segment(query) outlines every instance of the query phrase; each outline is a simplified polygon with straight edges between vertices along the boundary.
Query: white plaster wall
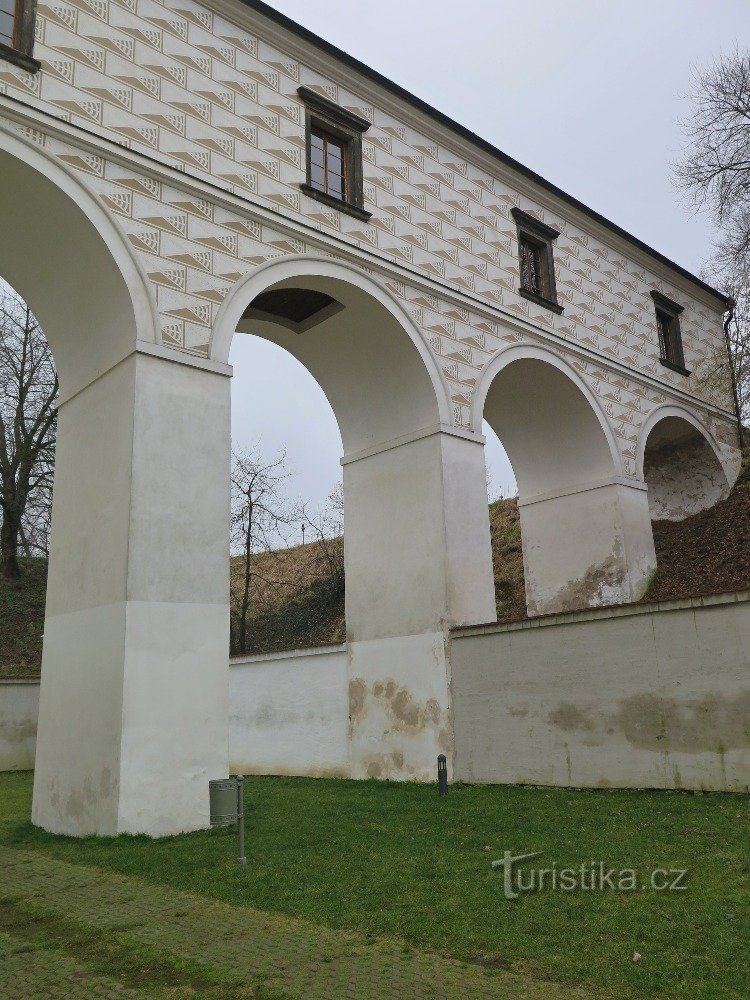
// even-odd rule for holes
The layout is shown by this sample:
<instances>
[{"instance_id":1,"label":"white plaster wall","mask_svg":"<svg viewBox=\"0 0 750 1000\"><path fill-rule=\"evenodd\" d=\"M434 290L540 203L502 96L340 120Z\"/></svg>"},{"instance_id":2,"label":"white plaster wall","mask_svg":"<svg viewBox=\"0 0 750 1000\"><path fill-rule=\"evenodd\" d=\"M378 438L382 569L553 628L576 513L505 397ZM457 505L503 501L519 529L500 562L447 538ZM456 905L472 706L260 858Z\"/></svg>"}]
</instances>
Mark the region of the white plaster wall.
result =
<instances>
[{"instance_id":1,"label":"white plaster wall","mask_svg":"<svg viewBox=\"0 0 750 1000\"><path fill-rule=\"evenodd\" d=\"M744 791L750 789L750 592L660 605L590 611L514 626L467 629L455 633L451 645L452 683L456 746L455 773L459 780L481 783L513 783L570 786L685 788Z\"/></svg>"},{"instance_id":2,"label":"white plaster wall","mask_svg":"<svg viewBox=\"0 0 750 1000\"><path fill-rule=\"evenodd\" d=\"M709 392L699 376L714 367L723 350L722 303L689 279L437 121L247 6L228 0L185 0L166 14L159 0L98 0L95 16L77 3L61 0L37 6L35 54L44 69L36 75L5 62L0 69L0 127L43 150L87 187L122 229L149 280L165 347L217 358L213 335L217 313L235 283L266 262L286 256L336 253L375 271L413 317L446 380L455 424L468 427L474 386L500 349L524 341L554 343L564 351L608 409L627 477L635 475L634 450L645 415L655 406L689 396L731 452L737 450L728 391ZM365 223L307 198L298 187L305 178L303 108L296 90L301 83L373 122L363 139L364 204L374 217ZM516 205L561 230L555 245L556 286L564 311L560 316L518 295L518 239L510 210ZM680 320L690 380L661 366L651 289L656 288L686 307Z\"/></svg>"},{"instance_id":3,"label":"white plaster wall","mask_svg":"<svg viewBox=\"0 0 750 1000\"><path fill-rule=\"evenodd\" d=\"M209 826L207 780L227 775L227 714L229 385L223 376L138 353L99 378L60 408L55 491L32 821L53 832L75 835L129 833L171 834Z\"/></svg>"},{"instance_id":4,"label":"white plaster wall","mask_svg":"<svg viewBox=\"0 0 750 1000\"><path fill-rule=\"evenodd\" d=\"M39 682L35 680L0 680L0 771L26 770L33 768L34 764L39 698Z\"/></svg>"},{"instance_id":5,"label":"white plaster wall","mask_svg":"<svg viewBox=\"0 0 750 1000\"><path fill-rule=\"evenodd\" d=\"M342 645L235 659L230 663L229 680L230 699L229 708L230 771L251 774L282 774L339 777L349 777L349 709L346 647ZM39 681L0 681L0 771L34 768L39 701ZM148 753L148 741L142 740L143 750ZM181 708L176 698L174 712Z\"/></svg>"},{"instance_id":6,"label":"white plaster wall","mask_svg":"<svg viewBox=\"0 0 750 1000\"><path fill-rule=\"evenodd\" d=\"M495 611L483 453L477 442L429 430L422 435L378 453L344 457L346 600L347 635L351 642L435 632L446 623L465 624L495 619Z\"/></svg>"},{"instance_id":7,"label":"white plaster wall","mask_svg":"<svg viewBox=\"0 0 750 1000\"><path fill-rule=\"evenodd\" d=\"M445 632L438 632L354 642L349 645L349 701L352 778L429 781L435 779L437 756L441 753L452 756L453 740L449 677Z\"/></svg>"},{"instance_id":8,"label":"white plaster wall","mask_svg":"<svg viewBox=\"0 0 750 1000\"><path fill-rule=\"evenodd\" d=\"M248 774L278 774L337 777L349 777L349 761L347 671L347 655L345 645L268 655L243 657L230 662L230 771Z\"/></svg>"}]
</instances>

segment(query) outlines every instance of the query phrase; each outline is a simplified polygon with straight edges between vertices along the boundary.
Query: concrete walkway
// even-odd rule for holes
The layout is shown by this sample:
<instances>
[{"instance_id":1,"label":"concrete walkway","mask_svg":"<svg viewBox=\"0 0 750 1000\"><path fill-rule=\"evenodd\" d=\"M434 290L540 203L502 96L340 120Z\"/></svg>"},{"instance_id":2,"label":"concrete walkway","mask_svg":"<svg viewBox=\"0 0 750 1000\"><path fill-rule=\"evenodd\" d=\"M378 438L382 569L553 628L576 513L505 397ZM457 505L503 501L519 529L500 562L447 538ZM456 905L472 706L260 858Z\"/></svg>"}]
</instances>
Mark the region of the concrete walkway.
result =
<instances>
[{"instance_id":1,"label":"concrete walkway","mask_svg":"<svg viewBox=\"0 0 750 1000\"><path fill-rule=\"evenodd\" d=\"M433 1000L496 998L539 1000L592 1000L593 992L520 979L504 970L489 970L409 949L400 942L335 931L288 917L229 905L128 877L54 860L41 854L0 848L0 1000L103 998L143 998L229 1000L247 997L269 1000Z\"/></svg>"}]
</instances>

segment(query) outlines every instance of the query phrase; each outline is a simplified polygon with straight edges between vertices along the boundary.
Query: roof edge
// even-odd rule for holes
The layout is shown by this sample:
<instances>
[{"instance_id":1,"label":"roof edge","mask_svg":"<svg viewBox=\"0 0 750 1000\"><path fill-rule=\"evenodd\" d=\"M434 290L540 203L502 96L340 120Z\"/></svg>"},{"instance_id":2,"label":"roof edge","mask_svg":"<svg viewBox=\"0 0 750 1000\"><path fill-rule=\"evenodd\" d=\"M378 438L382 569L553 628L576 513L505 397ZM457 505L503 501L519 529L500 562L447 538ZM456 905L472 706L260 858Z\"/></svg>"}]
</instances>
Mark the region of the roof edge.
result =
<instances>
[{"instance_id":1,"label":"roof edge","mask_svg":"<svg viewBox=\"0 0 750 1000\"><path fill-rule=\"evenodd\" d=\"M456 121L380 73L261 0L237 0L244 6L264 16L303 40L315 46L390 92L403 101L430 117L500 162L528 179L662 264L673 270L721 302L728 309L731 298L705 282L697 276L588 206Z\"/></svg>"}]
</instances>

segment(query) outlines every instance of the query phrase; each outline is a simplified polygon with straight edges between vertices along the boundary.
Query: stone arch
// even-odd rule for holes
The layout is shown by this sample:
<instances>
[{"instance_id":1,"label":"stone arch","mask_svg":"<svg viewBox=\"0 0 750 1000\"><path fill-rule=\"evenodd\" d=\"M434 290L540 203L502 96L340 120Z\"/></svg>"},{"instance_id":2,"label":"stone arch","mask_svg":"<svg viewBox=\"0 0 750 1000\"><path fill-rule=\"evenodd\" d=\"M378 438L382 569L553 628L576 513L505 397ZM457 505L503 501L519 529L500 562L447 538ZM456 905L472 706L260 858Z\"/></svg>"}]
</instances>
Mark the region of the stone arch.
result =
<instances>
[{"instance_id":1,"label":"stone arch","mask_svg":"<svg viewBox=\"0 0 750 1000\"><path fill-rule=\"evenodd\" d=\"M430 533L442 522L440 454L435 445L449 414L448 397L439 370L420 334L398 304L377 282L348 264L302 255L269 263L239 283L225 300L216 322L211 361L225 363L233 334L250 333L277 344L298 360L318 382L330 404L341 433L344 455L346 606L348 634L358 638L397 634L415 628L421 612L414 617L392 582L396 576L415 592L440 546ZM434 610L436 599L427 582L425 604ZM434 525L421 523L434 506ZM439 573L433 573L436 589L442 586Z\"/></svg>"},{"instance_id":2,"label":"stone arch","mask_svg":"<svg viewBox=\"0 0 750 1000\"><path fill-rule=\"evenodd\" d=\"M644 424L639 439L637 457L637 471L648 487L649 509L653 520L680 520L711 507L728 495L733 472L723 460L722 452L709 429L695 414L680 406L664 405L652 410Z\"/></svg>"},{"instance_id":3,"label":"stone arch","mask_svg":"<svg viewBox=\"0 0 750 1000\"><path fill-rule=\"evenodd\" d=\"M475 393L472 415L475 430L485 418L506 448L517 479L527 606L530 615L627 602L639 597L655 561L643 486L625 479L621 453L605 412L589 386L559 354L539 347L520 345L499 353L484 373Z\"/></svg>"},{"instance_id":4,"label":"stone arch","mask_svg":"<svg viewBox=\"0 0 750 1000\"><path fill-rule=\"evenodd\" d=\"M450 423L449 395L440 369L416 326L396 300L376 281L351 265L309 255L297 255L265 264L235 286L224 301L215 324L210 355L213 361L226 362L233 336L238 332L252 333L275 342L299 360L320 384L336 415L347 455L408 435ZM312 292L328 297L333 303L301 324L251 308L260 295L281 291Z\"/></svg>"},{"instance_id":5,"label":"stone arch","mask_svg":"<svg viewBox=\"0 0 750 1000\"><path fill-rule=\"evenodd\" d=\"M479 435L452 426L448 391L439 368L419 329L378 281L351 266L325 258L298 255L262 267L234 288L217 319L211 360L225 362L234 332L252 333L280 345L302 363L321 386L335 414L342 437L345 514L346 626L351 692L359 692L371 711L352 714L351 774L410 777L430 775L446 734L449 717L447 675L443 654L445 625L491 620L494 610L482 441ZM398 690L429 703L428 720L413 731L383 706L384 692ZM387 733L397 751L390 756L372 755Z\"/></svg>"},{"instance_id":6,"label":"stone arch","mask_svg":"<svg viewBox=\"0 0 750 1000\"><path fill-rule=\"evenodd\" d=\"M4 239L0 247L0 272L29 304L46 335L57 366L63 400L133 351L138 340L154 344L157 336L156 305L145 276L122 230L100 202L66 167L33 144L0 129L0 207Z\"/></svg>"},{"instance_id":7,"label":"stone arch","mask_svg":"<svg viewBox=\"0 0 750 1000\"><path fill-rule=\"evenodd\" d=\"M582 478L588 473L591 483L606 477L623 475L622 459L614 434L600 403L590 388L572 366L554 352L533 346L517 346L501 351L486 368L475 391L472 409L472 425L477 432L481 432L482 420L486 419L504 443L518 480L520 496L529 496L586 480ZM582 434L586 437L589 453L581 462L580 445ZM525 434L534 437L525 443L521 438ZM541 461L541 455L549 446L549 454Z\"/></svg>"},{"instance_id":8,"label":"stone arch","mask_svg":"<svg viewBox=\"0 0 750 1000\"><path fill-rule=\"evenodd\" d=\"M47 830L76 834L182 830L201 825L205 789L201 767L220 773L226 714L221 692L221 669L226 670L222 614L213 625L209 609L221 608L222 582L209 565L210 594L169 563L176 551L190 564L205 566L211 555L203 535L193 542L197 519L175 484L194 471L188 460L201 445L202 424L193 429L195 369L172 363L157 342L157 309L149 284L117 222L84 182L44 149L0 128L0 219L0 273L23 297L37 317L53 353L60 382L51 541L47 588L32 819ZM179 774L172 819L159 812L157 767ZM162 746L159 731L178 689L192 691L182 702ZM146 651L152 682L149 690L138 681L138 651ZM158 601L162 629L160 642L146 619ZM211 413L202 392L202 421L223 413L216 405ZM191 618L197 623L192 639L185 641ZM202 449L210 462L212 440ZM206 678L196 694L196 679Z\"/></svg>"}]
</instances>

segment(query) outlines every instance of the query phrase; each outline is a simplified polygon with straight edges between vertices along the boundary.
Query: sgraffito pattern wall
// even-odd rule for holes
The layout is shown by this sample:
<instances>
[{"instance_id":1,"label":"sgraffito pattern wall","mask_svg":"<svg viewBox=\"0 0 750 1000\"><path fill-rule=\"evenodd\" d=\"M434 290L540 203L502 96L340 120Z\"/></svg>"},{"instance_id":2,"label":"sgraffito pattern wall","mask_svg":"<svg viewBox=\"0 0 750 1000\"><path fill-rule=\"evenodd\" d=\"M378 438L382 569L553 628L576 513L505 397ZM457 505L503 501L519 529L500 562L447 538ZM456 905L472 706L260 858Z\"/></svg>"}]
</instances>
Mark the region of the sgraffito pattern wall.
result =
<instances>
[{"instance_id":1,"label":"sgraffito pattern wall","mask_svg":"<svg viewBox=\"0 0 750 1000\"><path fill-rule=\"evenodd\" d=\"M458 138L437 138L379 104L372 83L344 86L342 69L331 62L325 73L291 52L302 43L271 44L281 33L237 3L237 22L256 17L257 33L189 0L43 0L38 4L36 56L44 67L37 75L0 62L0 93L76 127L69 138L54 136L42 125L21 124L22 104L15 103L18 131L67 165L94 191L120 223L152 283L165 346L208 357L217 310L234 284L262 263L291 253L358 254L365 271L371 264L415 320L445 373L456 425L469 426L472 395L481 372L502 347L526 342L554 344L601 399L621 448L625 473L634 477L638 432L647 413L687 387L684 378L660 365L651 289L655 288L685 305L681 319L686 365L699 375L722 350L720 308L659 267L649 270L637 253L631 256L575 224L568 206L541 204L524 183L485 168L480 156L460 155ZM309 200L298 187L304 180L304 115L296 90L302 83L373 123L364 137L365 205L374 215L367 224ZM516 230L510 211L516 205L561 230L554 248L558 295L565 312L560 316L519 296ZM712 408L700 407L702 417L728 455L736 447L733 425ZM143 156L143 169L95 148L98 135ZM731 398L692 379L689 392L729 411ZM183 176L164 179L164 167Z\"/></svg>"}]
</instances>

